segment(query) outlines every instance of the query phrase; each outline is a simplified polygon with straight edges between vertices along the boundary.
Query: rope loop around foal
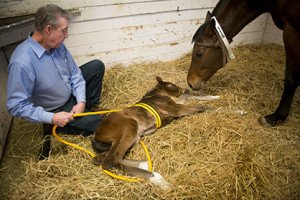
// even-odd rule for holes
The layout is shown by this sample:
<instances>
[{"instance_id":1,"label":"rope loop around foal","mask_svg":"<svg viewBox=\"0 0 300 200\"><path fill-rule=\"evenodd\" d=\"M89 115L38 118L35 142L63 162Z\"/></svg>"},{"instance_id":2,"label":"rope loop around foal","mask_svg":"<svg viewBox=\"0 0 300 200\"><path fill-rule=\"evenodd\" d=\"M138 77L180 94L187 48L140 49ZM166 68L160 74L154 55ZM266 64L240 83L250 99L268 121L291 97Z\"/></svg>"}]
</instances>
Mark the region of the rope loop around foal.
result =
<instances>
[{"instance_id":1,"label":"rope loop around foal","mask_svg":"<svg viewBox=\"0 0 300 200\"><path fill-rule=\"evenodd\" d=\"M72 143L66 141L62 139L57 135L56 131L57 125L54 125L52 132L55 138L59 140L61 142L65 144L73 147L83 151L87 153L92 157L96 157L94 156L96 155L86 149ZM117 175L107 170L103 169L101 165L99 165L103 172L114 178L121 180L130 182L134 182L143 181L143 179L137 178L130 178L122 176ZM117 110L103 111L91 112L75 114L74 113L73 117L77 117L81 116L92 115L108 113L115 112L123 110L124 109L119 109ZM145 145L142 141L139 141L139 142L142 146L146 154L148 162L149 171L152 171L152 164L150 156L148 151Z\"/></svg>"}]
</instances>

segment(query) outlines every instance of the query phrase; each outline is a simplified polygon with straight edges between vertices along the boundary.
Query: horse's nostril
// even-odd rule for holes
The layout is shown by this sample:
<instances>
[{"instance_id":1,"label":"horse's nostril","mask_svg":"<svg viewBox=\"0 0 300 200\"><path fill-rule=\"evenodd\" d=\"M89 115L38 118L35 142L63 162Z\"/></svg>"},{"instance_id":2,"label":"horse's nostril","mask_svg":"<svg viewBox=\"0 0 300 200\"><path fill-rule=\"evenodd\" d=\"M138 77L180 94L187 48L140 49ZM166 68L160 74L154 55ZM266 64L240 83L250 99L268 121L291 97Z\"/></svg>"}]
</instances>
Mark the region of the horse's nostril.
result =
<instances>
[{"instance_id":1,"label":"horse's nostril","mask_svg":"<svg viewBox=\"0 0 300 200\"><path fill-rule=\"evenodd\" d=\"M194 88L194 86L189 83L188 82L189 87L193 90L196 91L201 89L201 84L197 87L196 85Z\"/></svg>"}]
</instances>

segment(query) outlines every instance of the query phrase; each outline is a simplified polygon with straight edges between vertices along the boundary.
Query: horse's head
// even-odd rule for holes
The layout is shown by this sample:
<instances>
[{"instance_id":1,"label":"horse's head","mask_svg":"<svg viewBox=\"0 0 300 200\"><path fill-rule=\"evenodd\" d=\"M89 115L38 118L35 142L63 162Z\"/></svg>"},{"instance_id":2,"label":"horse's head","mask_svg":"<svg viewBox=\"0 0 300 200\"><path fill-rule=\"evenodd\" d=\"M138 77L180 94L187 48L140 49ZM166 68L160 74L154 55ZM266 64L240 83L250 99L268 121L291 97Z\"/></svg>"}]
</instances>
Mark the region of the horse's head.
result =
<instances>
[{"instance_id":1,"label":"horse's head","mask_svg":"<svg viewBox=\"0 0 300 200\"><path fill-rule=\"evenodd\" d=\"M188 84L193 90L197 90L201 89L209 78L223 66L223 55L222 50L219 44L217 36L215 32L215 21L211 19L211 13L208 11L205 22L197 31L193 37L194 47L193 46L192 58L190 68L188 74L187 80Z\"/></svg>"},{"instance_id":2,"label":"horse's head","mask_svg":"<svg viewBox=\"0 0 300 200\"><path fill-rule=\"evenodd\" d=\"M170 82L164 82L161 77L157 76L156 75L157 82L158 82L156 86L149 92L144 96L162 95L165 96L178 97L183 94L188 94L189 92L189 91L178 86Z\"/></svg>"}]
</instances>

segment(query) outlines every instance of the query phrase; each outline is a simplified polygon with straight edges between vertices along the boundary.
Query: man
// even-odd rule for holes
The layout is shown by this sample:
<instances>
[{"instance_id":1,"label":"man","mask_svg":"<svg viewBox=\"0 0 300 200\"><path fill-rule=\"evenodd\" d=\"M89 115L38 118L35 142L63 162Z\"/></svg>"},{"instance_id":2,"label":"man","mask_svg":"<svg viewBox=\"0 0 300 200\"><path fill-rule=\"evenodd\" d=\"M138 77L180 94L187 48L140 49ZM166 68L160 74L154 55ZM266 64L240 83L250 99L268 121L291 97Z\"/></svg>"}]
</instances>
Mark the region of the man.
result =
<instances>
[{"instance_id":1,"label":"man","mask_svg":"<svg viewBox=\"0 0 300 200\"><path fill-rule=\"evenodd\" d=\"M35 16L35 30L29 34L28 38L16 48L11 57L8 69L9 73L7 91L7 105L9 113L18 118L24 117L27 120L32 122L53 124L58 126L60 131L67 133L80 134L87 136L93 133L98 126L102 118L98 115L94 115L72 118L73 114L85 112L99 104L99 100L101 93L102 81L105 69L104 64L98 60L94 60L84 65L79 68L75 63L70 53L67 49L63 42L68 36L69 18L67 12L59 7L54 5L47 5L38 9Z\"/></svg>"}]
</instances>

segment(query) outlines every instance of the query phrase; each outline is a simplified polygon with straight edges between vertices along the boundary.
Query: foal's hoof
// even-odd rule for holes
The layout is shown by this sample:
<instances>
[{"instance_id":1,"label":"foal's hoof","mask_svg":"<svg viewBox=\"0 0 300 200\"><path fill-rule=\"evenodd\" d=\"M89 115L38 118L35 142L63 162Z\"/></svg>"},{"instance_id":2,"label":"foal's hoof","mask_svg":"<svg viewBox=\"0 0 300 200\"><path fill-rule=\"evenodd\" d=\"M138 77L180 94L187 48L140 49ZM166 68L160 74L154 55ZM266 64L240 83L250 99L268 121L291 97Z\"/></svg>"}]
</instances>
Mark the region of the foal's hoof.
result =
<instances>
[{"instance_id":1,"label":"foal's hoof","mask_svg":"<svg viewBox=\"0 0 300 200\"><path fill-rule=\"evenodd\" d=\"M138 166L138 168L146 170L149 170L149 165L148 161L144 161L146 162L140 162Z\"/></svg>"},{"instance_id":2,"label":"foal's hoof","mask_svg":"<svg viewBox=\"0 0 300 200\"><path fill-rule=\"evenodd\" d=\"M260 117L258 120L258 121L260 124L261 125L265 127L269 127L268 128L276 126L275 125L275 123L268 120L264 117Z\"/></svg>"},{"instance_id":3,"label":"foal's hoof","mask_svg":"<svg viewBox=\"0 0 300 200\"><path fill-rule=\"evenodd\" d=\"M236 110L235 112L238 114L242 115L242 116L246 114L243 110Z\"/></svg>"},{"instance_id":4,"label":"foal's hoof","mask_svg":"<svg viewBox=\"0 0 300 200\"><path fill-rule=\"evenodd\" d=\"M169 189L170 185L169 184L159 173L155 172L153 172L153 174L154 176L149 179L151 183L152 183L157 186L159 186L162 190L166 190Z\"/></svg>"}]
</instances>

